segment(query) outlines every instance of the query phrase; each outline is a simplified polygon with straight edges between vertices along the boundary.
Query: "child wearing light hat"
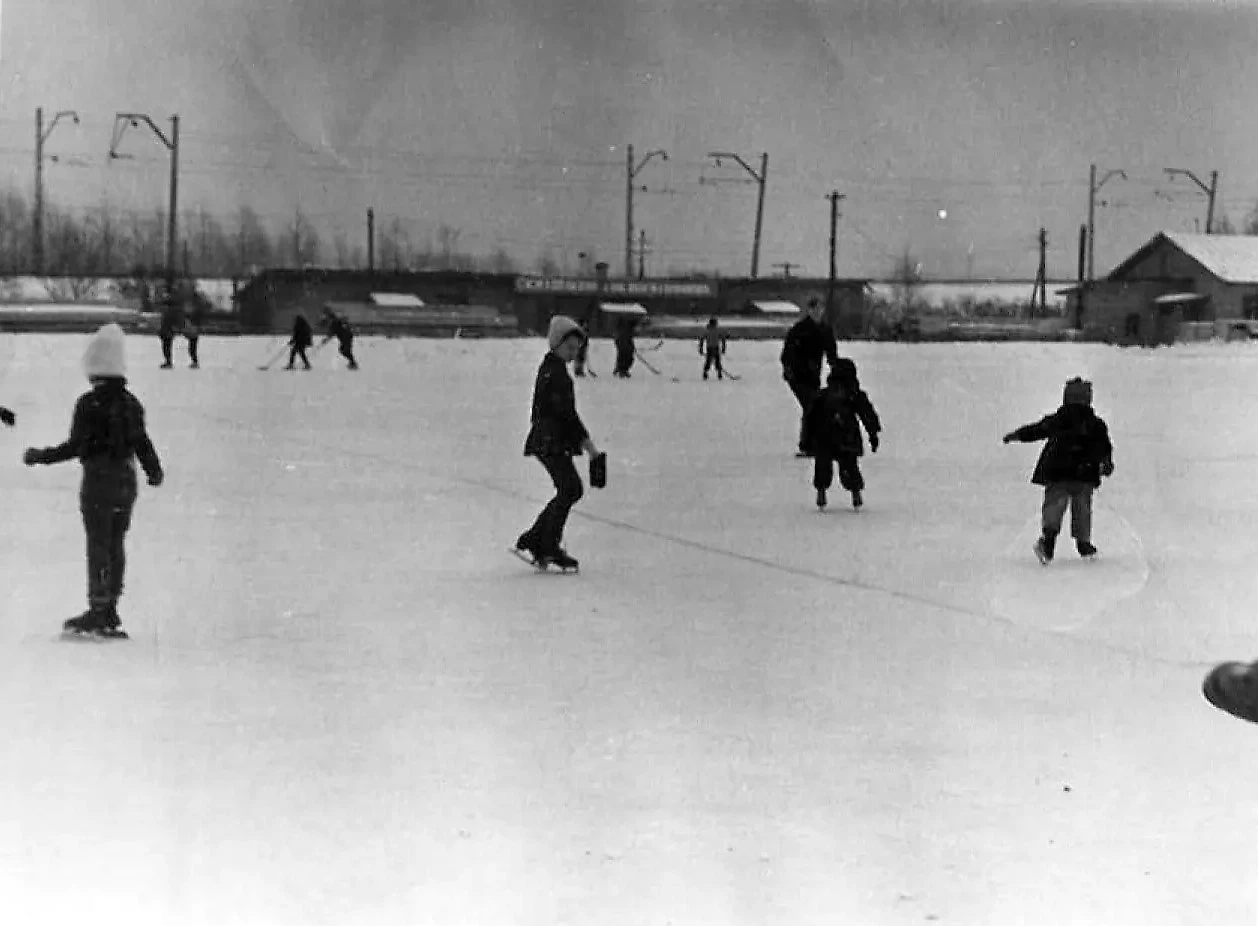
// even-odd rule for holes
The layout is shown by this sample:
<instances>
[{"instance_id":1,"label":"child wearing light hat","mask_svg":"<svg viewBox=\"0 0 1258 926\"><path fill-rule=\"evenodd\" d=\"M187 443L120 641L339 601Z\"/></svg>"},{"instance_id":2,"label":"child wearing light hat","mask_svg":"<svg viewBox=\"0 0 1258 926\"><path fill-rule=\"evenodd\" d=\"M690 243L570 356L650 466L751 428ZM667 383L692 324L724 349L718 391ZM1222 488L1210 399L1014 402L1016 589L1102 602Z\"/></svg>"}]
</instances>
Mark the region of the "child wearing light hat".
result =
<instances>
[{"instance_id":1,"label":"child wearing light hat","mask_svg":"<svg viewBox=\"0 0 1258 926\"><path fill-rule=\"evenodd\" d=\"M518 553L531 557L536 566L552 564L565 570L578 568L578 561L562 549L562 537L570 510L583 497L584 489L573 459L585 451L593 460L602 457L576 410L574 383L566 368L576 357L586 335L578 323L567 316L555 316L549 321L548 350L538 369L533 396L530 428L524 446L524 455L537 457L555 485L556 493L529 529L518 537L515 548Z\"/></svg>"},{"instance_id":2,"label":"child wearing light hat","mask_svg":"<svg viewBox=\"0 0 1258 926\"><path fill-rule=\"evenodd\" d=\"M85 374L93 386L76 401L69 438L60 445L42 449L28 448L23 458L26 465L53 464L77 458L81 462L80 509L87 537L88 611L64 622L65 633L125 638L116 606L122 592L125 566L125 538L138 492L134 461L137 457L151 486L161 486L164 476L158 456L146 431L144 406L125 386L125 332L115 323L100 328L90 342L83 361Z\"/></svg>"},{"instance_id":3,"label":"child wearing light hat","mask_svg":"<svg viewBox=\"0 0 1258 926\"><path fill-rule=\"evenodd\" d=\"M1080 557L1090 558L1098 552L1091 540L1092 503L1093 491L1115 470L1112 458L1113 449L1106 424L1092 409L1093 390L1091 382L1076 377L1065 384L1062 404L1057 411L1032 424L1025 425L1004 435L1003 443L1047 440L1031 479L1032 483L1044 487L1041 536L1034 545L1034 552L1044 566L1054 558L1056 540L1068 506L1071 512L1071 530Z\"/></svg>"}]
</instances>

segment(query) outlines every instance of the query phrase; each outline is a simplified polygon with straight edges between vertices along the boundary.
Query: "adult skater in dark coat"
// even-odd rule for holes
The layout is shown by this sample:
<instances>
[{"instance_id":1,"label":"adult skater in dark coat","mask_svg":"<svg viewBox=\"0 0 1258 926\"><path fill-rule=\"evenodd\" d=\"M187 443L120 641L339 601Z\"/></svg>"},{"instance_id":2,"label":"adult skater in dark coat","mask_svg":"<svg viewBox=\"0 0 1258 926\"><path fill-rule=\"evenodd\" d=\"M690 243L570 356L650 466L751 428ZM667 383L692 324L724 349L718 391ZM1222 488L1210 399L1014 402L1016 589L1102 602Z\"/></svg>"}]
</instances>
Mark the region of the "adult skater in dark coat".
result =
<instances>
[{"instance_id":1,"label":"adult skater in dark coat","mask_svg":"<svg viewBox=\"0 0 1258 926\"><path fill-rule=\"evenodd\" d=\"M1112 446L1106 422L1094 413L1092 406L1093 392L1092 383L1077 377L1065 383L1062 404L1057 411L1035 422L1011 431L1003 437L1003 443L1048 441L1038 459L1031 482L1045 488L1041 516L1042 532L1034 547L1034 552L1045 566L1052 560L1067 506L1071 513L1071 530L1079 555L1086 558L1096 555L1097 549L1092 543L1092 499L1103 478L1113 474Z\"/></svg>"},{"instance_id":2,"label":"adult skater in dark coat","mask_svg":"<svg viewBox=\"0 0 1258 926\"><path fill-rule=\"evenodd\" d=\"M724 332L720 329L718 319L714 317L709 319L704 332L699 339L698 347L699 351L705 358L702 374L704 380L708 379L710 370L714 365L719 380L724 378L724 371L722 366L721 359L727 348L727 339Z\"/></svg>"},{"instance_id":3,"label":"adult skater in dark coat","mask_svg":"<svg viewBox=\"0 0 1258 926\"><path fill-rule=\"evenodd\" d=\"M827 491L832 486L834 463L838 466L840 485L851 493L853 507L859 509L863 504L864 479L859 466L859 457L863 455L862 426L868 434L871 452L877 453L882 423L867 395L860 386L855 363L847 358L839 360L830 371L826 388L820 392L807 413L807 433L810 443L806 448L815 457L813 482L818 509L827 506Z\"/></svg>"},{"instance_id":4,"label":"adult skater in dark coat","mask_svg":"<svg viewBox=\"0 0 1258 926\"><path fill-rule=\"evenodd\" d=\"M203 325L203 312L199 309L194 309L188 316L183 327L183 333L186 339L191 369L199 369L198 347Z\"/></svg>"},{"instance_id":5,"label":"adult skater in dark coat","mask_svg":"<svg viewBox=\"0 0 1258 926\"><path fill-rule=\"evenodd\" d=\"M354 335L352 329L346 320L336 314L330 309L325 309L325 322L328 332L328 340L335 338L339 341L339 352L348 362L348 369L357 371L358 365L353 354L352 345Z\"/></svg>"},{"instance_id":6,"label":"adult skater in dark coat","mask_svg":"<svg viewBox=\"0 0 1258 926\"><path fill-rule=\"evenodd\" d=\"M632 320L624 319L618 323L614 339L615 352L616 356L613 375L622 378L630 378L630 371L635 359L634 332L634 324Z\"/></svg>"},{"instance_id":7,"label":"adult skater in dark coat","mask_svg":"<svg viewBox=\"0 0 1258 926\"><path fill-rule=\"evenodd\" d=\"M806 429L807 412L821 387L822 359L826 359L832 372L838 362L837 345L833 332L824 319L825 307L819 299L814 297L808 301L805 317L793 325L787 332L780 357L784 378L801 407L801 421L798 456L809 457Z\"/></svg>"},{"instance_id":8,"label":"adult skater in dark coat","mask_svg":"<svg viewBox=\"0 0 1258 926\"><path fill-rule=\"evenodd\" d=\"M289 360L285 370L294 370L295 361L299 356L306 371L312 368L308 358L306 352L313 342L313 332L310 324L303 315L299 314L294 317L292 334L288 343L290 347Z\"/></svg>"},{"instance_id":9,"label":"adult skater in dark coat","mask_svg":"<svg viewBox=\"0 0 1258 926\"><path fill-rule=\"evenodd\" d=\"M163 358L162 369L169 369L173 367L172 352L174 343L177 333L182 326L181 313L176 296L172 293L167 298L162 310L159 326L159 336Z\"/></svg>"},{"instance_id":10,"label":"adult skater in dark coat","mask_svg":"<svg viewBox=\"0 0 1258 926\"><path fill-rule=\"evenodd\" d=\"M528 530L521 534L516 543L517 550L531 555L535 562L551 563L565 569L576 569L579 563L562 548L562 537L570 510L583 496L584 489L573 459L584 451L593 459L600 454L576 410L574 384L565 365L574 360L583 334L578 324L564 315L551 318L548 334L549 349L539 367L534 388L531 415L531 426L524 445L524 455L537 457L555 485L556 493Z\"/></svg>"},{"instance_id":11,"label":"adult skater in dark coat","mask_svg":"<svg viewBox=\"0 0 1258 926\"><path fill-rule=\"evenodd\" d=\"M56 447L26 449L23 459L28 466L78 459L81 463L80 509L87 537L88 611L63 623L67 633L125 637L116 606L124 588L125 540L137 495L137 483L134 460L138 458L150 486L160 486L164 478L162 466L146 430L144 407L125 385L125 334L117 324L103 325L90 342L84 358L84 370L93 388L77 399L68 440Z\"/></svg>"}]
</instances>

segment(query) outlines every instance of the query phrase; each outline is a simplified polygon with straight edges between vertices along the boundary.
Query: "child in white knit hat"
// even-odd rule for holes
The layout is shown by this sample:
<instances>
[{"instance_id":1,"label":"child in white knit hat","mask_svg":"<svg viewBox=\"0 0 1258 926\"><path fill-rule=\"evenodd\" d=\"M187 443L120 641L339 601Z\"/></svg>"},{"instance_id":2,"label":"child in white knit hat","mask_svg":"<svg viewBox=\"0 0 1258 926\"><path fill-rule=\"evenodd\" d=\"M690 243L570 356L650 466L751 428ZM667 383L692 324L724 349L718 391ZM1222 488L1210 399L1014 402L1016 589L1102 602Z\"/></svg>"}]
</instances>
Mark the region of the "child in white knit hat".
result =
<instances>
[{"instance_id":1,"label":"child in white knit hat","mask_svg":"<svg viewBox=\"0 0 1258 926\"><path fill-rule=\"evenodd\" d=\"M150 486L160 486L164 477L160 461L146 430L144 407L125 386L125 334L117 324L106 324L94 335L84 357L84 371L93 387L76 401L69 438L57 447L27 449L23 458L26 465L53 464L73 459L81 461L83 474L80 489L80 508L87 537L88 581L88 611L64 622L65 633L125 638L116 607L123 588L126 537L138 491L134 460L138 458Z\"/></svg>"},{"instance_id":2,"label":"child in white knit hat","mask_svg":"<svg viewBox=\"0 0 1258 926\"><path fill-rule=\"evenodd\" d=\"M562 536L570 510L583 495L584 489L572 457L587 451L592 461L604 460L576 410L574 384L566 365L574 360L586 336L580 325L568 316L555 316L549 321L548 350L539 367L534 388L530 430L524 446L524 455L537 457L553 481L557 492L529 529L518 538L515 551L540 567L552 564L565 570L578 568L578 561L561 548Z\"/></svg>"}]
</instances>

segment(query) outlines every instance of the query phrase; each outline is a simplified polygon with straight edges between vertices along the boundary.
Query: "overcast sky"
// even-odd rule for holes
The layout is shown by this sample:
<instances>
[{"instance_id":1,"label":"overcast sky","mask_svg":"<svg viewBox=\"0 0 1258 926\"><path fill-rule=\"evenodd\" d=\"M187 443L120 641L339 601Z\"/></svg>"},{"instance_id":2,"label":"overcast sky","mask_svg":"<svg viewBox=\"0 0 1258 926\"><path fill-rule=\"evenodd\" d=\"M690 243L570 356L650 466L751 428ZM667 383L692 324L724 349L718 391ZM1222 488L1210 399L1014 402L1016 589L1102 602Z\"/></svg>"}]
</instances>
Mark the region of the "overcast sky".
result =
<instances>
[{"instance_id":1,"label":"overcast sky","mask_svg":"<svg viewBox=\"0 0 1258 926\"><path fill-rule=\"evenodd\" d=\"M81 205L108 199L122 208L150 208L165 197L164 151L149 134L129 131L122 148L138 160L103 166L115 110L181 115L183 124L184 200L230 217L245 200L284 223L299 205L324 228L359 235L365 206L375 205L382 226L400 216L419 240L443 223L460 229L464 248L486 251L499 244L529 264L545 249L561 259L591 247L619 273L623 262L625 145L669 151L670 162L651 161L637 178L652 191L637 198L638 225L647 232L651 271L693 264L741 274L749 269L755 186L699 184L699 178L748 178L738 168L705 166L705 153L720 149L770 158L761 274L785 260L821 275L827 270L828 190L845 193L839 238L841 274L879 277L907 246L934 276L1034 276L1038 227L1048 228L1052 275L1073 276L1079 226L1086 218L1088 164L1127 172L1104 185L1097 221L1097 271L1107 268L1161 228L1190 231L1205 218L1205 199L1187 178L1163 178L1164 166L1220 173L1220 209L1239 221L1258 199L1257 161L1258 7L1249 2L1134 0L869 0L529 0L180 0L3 0L0 167L25 190L30 187L34 107L78 110L84 125L57 127L49 150L85 158L88 166L50 165L49 195Z\"/></svg>"}]
</instances>

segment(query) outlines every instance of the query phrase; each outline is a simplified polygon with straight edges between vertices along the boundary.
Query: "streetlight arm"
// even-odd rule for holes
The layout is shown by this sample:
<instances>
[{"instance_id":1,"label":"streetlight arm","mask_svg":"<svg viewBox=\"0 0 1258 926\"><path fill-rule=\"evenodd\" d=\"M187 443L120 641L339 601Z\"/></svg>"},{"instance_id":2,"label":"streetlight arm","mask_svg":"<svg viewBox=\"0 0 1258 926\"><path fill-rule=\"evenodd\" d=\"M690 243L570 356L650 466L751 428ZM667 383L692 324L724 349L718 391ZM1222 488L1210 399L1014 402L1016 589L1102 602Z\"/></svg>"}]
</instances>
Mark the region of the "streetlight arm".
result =
<instances>
[{"instance_id":1,"label":"streetlight arm","mask_svg":"<svg viewBox=\"0 0 1258 926\"><path fill-rule=\"evenodd\" d=\"M1194 182L1205 194L1209 195L1211 191L1209 187L1193 174L1190 170L1175 168L1165 168L1164 173L1172 177L1176 175L1184 175Z\"/></svg>"},{"instance_id":2,"label":"streetlight arm","mask_svg":"<svg viewBox=\"0 0 1258 926\"><path fill-rule=\"evenodd\" d=\"M749 165L737 153L727 152L709 152L708 156L718 162L718 167L721 159L729 159L736 162L759 183L762 179L758 172Z\"/></svg>"},{"instance_id":3,"label":"streetlight arm","mask_svg":"<svg viewBox=\"0 0 1258 926\"><path fill-rule=\"evenodd\" d=\"M636 177L637 175L651 159L657 156L666 161L668 160L668 153L662 149L657 149L645 154L635 167L631 170L631 177Z\"/></svg>"},{"instance_id":4,"label":"streetlight arm","mask_svg":"<svg viewBox=\"0 0 1258 926\"><path fill-rule=\"evenodd\" d=\"M141 122L145 123L168 150L174 151L174 144L160 129L147 114L133 113L116 113L115 122L109 157L116 158L120 156L117 152L117 148L128 126L137 126Z\"/></svg>"}]
</instances>

